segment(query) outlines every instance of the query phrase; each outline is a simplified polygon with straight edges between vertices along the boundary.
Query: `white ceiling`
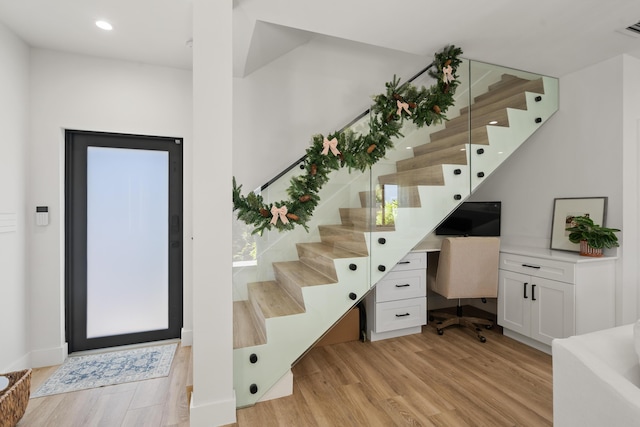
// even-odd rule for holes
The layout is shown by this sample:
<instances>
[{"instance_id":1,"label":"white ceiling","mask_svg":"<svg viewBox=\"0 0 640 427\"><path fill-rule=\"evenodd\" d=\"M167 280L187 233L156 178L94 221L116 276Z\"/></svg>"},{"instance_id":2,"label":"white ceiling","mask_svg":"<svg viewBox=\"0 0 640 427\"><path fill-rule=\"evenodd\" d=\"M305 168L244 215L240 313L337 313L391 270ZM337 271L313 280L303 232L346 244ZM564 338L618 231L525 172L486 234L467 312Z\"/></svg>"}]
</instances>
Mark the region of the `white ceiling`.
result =
<instances>
[{"instance_id":1,"label":"white ceiling","mask_svg":"<svg viewBox=\"0 0 640 427\"><path fill-rule=\"evenodd\" d=\"M319 34L428 56L449 43L463 48L465 57L554 76L560 76L625 52L640 59L640 37L622 34L624 28L640 21L640 0L539 0L532 2L509 0L453 0L437 2L425 0L315 0L233 0L234 26L234 69L237 76L246 75ZM0 21L30 45L36 47L187 69L191 68L191 49L186 45L192 34L192 0L0 0ZM113 23L115 29L107 34L94 26L95 19L106 19Z\"/></svg>"}]
</instances>

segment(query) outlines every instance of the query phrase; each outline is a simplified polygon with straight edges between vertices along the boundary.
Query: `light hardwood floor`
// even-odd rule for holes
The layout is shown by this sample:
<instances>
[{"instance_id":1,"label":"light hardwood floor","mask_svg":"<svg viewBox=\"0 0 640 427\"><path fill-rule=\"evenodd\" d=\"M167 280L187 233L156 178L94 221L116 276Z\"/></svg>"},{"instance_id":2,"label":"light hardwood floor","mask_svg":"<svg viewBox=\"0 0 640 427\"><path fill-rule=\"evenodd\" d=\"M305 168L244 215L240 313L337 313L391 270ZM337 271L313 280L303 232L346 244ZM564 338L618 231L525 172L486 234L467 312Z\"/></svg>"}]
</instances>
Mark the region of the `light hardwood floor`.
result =
<instances>
[{"instance_id":1,"label":"light hardwood floor","mask_svg":"<svg viewBox=\"0 0 640 427\"><path fill-rule=\"evenodd\" d=\"M186 394L186 386L191 383L192 368L191 347L178 347L169 376L143 381L55 395L30 400L25 414L19 423L18 427L32 426L37 427L77 427L100 426L111 427L127 426L138 427L177 426L184 427L189 426L189 411ZM57 367L34 369L32 376L32 393L52 374Z\"/></svg>"},{"instance_id":2,"label":"light hardwood floor","mask_svg":"<svg viewBox=\"0 0 640 427\"><path fill-rule=\"evenodd\" d=\"M422 333L373 343L352 342L313 348L294 368L294 395L237 410L237 427L310 426L552 426L552 369L550 356L500 335L497 331L484 331L487 341L484 345L463 328L450 328L440 337L431 326L425 326ZM30 400L27 412L18 426L189 426L185 388L191 377L191 347L179 348L169 377ZM34 370L32 390L36 388L55 368Z\"/></svg>"},{"instance_id":3,"label":"light hardwood floor","mask_svg":"<svg viewBox=\"0 0 640 427\"><path fill-rule=\"evenodd\" d=\"M425 326L422 333L373 343L351 342L312 349L294 368L294 392L292 396L260 403L237 411L237 426L501 426L552 426L552 369L550 356L503 336L497 331L484 331L487 341L484 345L463 328L450 328L440 337L431 326Z\"/></svg>"}]
</instances>

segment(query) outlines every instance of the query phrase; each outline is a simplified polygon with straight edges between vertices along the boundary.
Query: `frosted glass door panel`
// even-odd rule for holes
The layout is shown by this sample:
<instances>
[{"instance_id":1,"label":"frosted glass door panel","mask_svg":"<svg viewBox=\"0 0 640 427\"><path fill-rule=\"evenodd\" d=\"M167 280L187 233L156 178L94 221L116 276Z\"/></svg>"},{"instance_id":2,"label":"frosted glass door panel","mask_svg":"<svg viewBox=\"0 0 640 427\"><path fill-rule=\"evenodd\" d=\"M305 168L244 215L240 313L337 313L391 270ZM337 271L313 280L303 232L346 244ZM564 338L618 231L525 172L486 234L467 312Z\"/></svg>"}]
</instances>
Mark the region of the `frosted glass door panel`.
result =
<instances>
[{"instance_id":1,"label":"frosted glass door panel","mask_svg":"<svg viewBox=\"0 0 640 427\"><path fill-rule=\"evenodd\" d=\"M167 329L169 325L168 240L168 217L169 153L164 151L95 147L87 147L87 338L92 338L156 330Z\"/></svg>"}]
</instances>

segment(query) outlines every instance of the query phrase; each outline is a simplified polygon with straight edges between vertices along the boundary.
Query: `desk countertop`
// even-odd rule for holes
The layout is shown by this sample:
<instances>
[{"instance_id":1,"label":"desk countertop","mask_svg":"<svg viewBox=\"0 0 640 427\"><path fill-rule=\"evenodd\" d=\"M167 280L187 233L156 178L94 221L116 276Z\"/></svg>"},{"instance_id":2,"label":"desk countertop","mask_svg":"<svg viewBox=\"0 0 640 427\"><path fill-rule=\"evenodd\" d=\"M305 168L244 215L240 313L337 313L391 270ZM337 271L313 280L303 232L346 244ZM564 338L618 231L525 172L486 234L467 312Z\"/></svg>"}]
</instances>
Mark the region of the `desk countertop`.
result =
<instances>
[{"instance_id":1,"label":"desk countertop","mask_svg":"<svg viewBox=\"0 0 640 427\"><path fill-rule=\"evenodd\" d=\"M617 259L617 256L591 257L581 256L576 252L553 250L545 248L511 245L501 245L500 251L503 253L508 253L525 256L531 256L546 259L577 263L583 263L609 261ZM429 235L417 245L413 248L412 252L439 252L444 236Z\"/></svg>"}]
</instances>

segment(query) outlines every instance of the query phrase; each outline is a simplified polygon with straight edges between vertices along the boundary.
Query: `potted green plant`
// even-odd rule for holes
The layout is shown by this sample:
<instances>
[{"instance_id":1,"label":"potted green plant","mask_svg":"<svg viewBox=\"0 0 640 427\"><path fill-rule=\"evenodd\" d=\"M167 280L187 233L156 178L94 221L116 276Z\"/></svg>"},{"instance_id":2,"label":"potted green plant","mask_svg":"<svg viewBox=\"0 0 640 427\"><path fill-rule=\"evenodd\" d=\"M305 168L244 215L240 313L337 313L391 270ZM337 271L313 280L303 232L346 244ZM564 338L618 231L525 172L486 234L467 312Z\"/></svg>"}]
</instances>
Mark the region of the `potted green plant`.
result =
<instances>
[{"instance_id":1,"label":"potted green plant","mask_svg":"<svg viewBox=\"0 0 640 427\"><path fill-rule=\"evenodd\" d=\"M603 253L603 248L619 247L618 239L615 233L620 231L619 229L603 227L594 223L592 219L587 216L578 216L573 218L571 226L565 229L570 233L568 237L571 242L580 244L580 254L586 256L602 257Z\"/></svg>"}]
</instances>

